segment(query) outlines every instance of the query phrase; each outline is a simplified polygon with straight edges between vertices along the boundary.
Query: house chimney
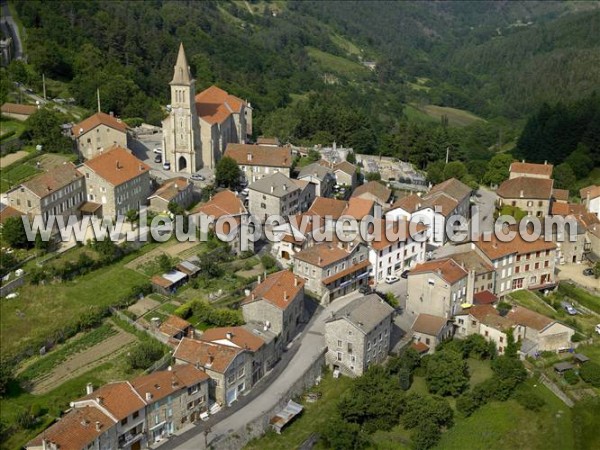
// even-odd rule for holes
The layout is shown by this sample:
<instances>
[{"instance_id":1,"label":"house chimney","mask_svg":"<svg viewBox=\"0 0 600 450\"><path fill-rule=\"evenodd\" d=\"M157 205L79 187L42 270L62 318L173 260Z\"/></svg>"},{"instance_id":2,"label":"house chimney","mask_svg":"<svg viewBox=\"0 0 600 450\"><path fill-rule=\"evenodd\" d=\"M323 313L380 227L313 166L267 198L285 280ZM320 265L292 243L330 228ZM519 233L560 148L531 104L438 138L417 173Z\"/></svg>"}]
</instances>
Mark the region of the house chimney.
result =
<instances>
[{"instance_id":1,"label":"house chimney","mask_svg":"<svg viewBox=\"0 0 600 450\"><path fill-rule=\"evenodd\" d=\"M270 192L273 193L274 191L274 187L272 184L270 187Z\"/></svg>"},{"instance_id":2,"label":"house chimney","mask_svg":"<svg viewBox=\"0 0 600 450\"><path fill-rule=\"evenodd\" d=\"M101 425L99 421L96 421L95 423L95 427L97 432L100 432L101 428Z\"/></svg>"},{"instance_id":3,"label":"house chimney","mask_svg":"<svg viewBox=\"0 0 600 450\"><path fill-rule=\"evenodd\" d=\"M170 364L167 369L168 371L172 371L172 367Z\"/></svg>"},{"instance_id":4,"label":"house chimney","mask_svg":"<svg viewBox=\"0 0 600 450\"><path fill-rule=\"evenodd\" d=\"M255 295L253 292L251 295L251 299L254 300L255 300Z\"/></svg>"},{"instance_id":5,"label":"house chimney","mask_svg":"<svg viewBox=\"0 0 600 450\"><path fill-rule=\"evenodd\" d=\"M262 278L260 274L258 276L258 284L260 284L262 280Z\"/></svg>"},{"instance_id":6,"label":"house chimney","mask_svg":"<svg viewBox=\"0 0 600 450\"><path fill-rule=\"evenodd\" d=\"M298 285L298 278L296 277L294 277L294 286L297 287Z\"/></svg>"},{"instance_id":7,"label":"house chimney","mask_svg":"<svg viewBox=\"0 0 600 450\"><path fill-rule=\"evenodd\" d=\"M117 160L116 163L116 169L119 170L121 169L121 166L119 160Z\"/></svg>"},{"instance_id":8,"label":"house chimney","mask_svg":"<svg viewBox=\"0 0 600 450\"><path fill-rule=\"evenodd\" d=\"M522 159L522 163L525 163L525 159Z\"/></svg>"},{"instance_id":9,"label":"house chimney","mask_svg":"<svg viewBox=\"0 0 600 450\"><path fill-rule=\"evenodd\" d=\"M233 334L231 332L227 332L226 334L226 338L229 340L231 340L233 338Z\"/></svg>"},{"instance_id":10,"label":"house chimney","mask_svg":"<svg viewBox=\"0 0 600 450\"><path fill-rule=\"evenodd\" d=\"M86 395L89 395L93 393L94 388L92 383L87 383L86 388Z\"/></svg>"},{"instance_id":11,"label":"house chimney","mask_svg":"<svg viewBox=\"0 0 600 450\"><path fill-rule=\"evenodd\" d=\"M544 163L544 165L547 165L547 160L545 160Z\"/></svg>"},{"instance_id":12,"label":"house chimney","mask_svg":"<svg viewBox=\"0 0 600 450\"><path fill-rule=\"evenodd\" d=\"M524 196L524 191L522 190L520 190L520 198L523 198Z\"/></svg>"},{"instance_id":13,"label":"house chimney","mask_svg":"<svg viewBox=\"0 0 600 450\"><path fill-rule=\"evenodd\" d=\"M287 295L287 291L284 291L283 296L283 300L286 301L287 301L288 297Z\"/></svg>"},{"instance_id":14,"label":"house chimney","mask_svg":"<svg viewBox=\"0 0 600 450\"><path fill-rule=\"evenodd\" d=\"M252 161L252 153L247 153L247 161Z\"/></svg>"},{"instance_id":15,"label":"house chimney","mask_svg":"<svg viewBox=\"0 0 600 450\"><path fill-rule=\"evenodd\" d=\"M102 405L103 404L103 400L102 397L98 397L97 396L96 401L99 405Z\"/></svg>"},{"instance_id":16,"label":"house chimney","mask_svg":"<svg viewBox=\"0 0 600 450\"><path fill-rule=\"evenodd\" d=\"M111 117L114 117L114 112L112 111L110 111L109 114Z\"/></svg>"},{"instance_id":17,"label":"house chimney","mask_svg":"<svg viewBox=\"0 0 600 450\"><path fill-rule=\"evenodd\" d=\"M146 392L145 396L145 400L148 402L152 400L152 394L150 392Z\"/></svg>"}]
</instances>

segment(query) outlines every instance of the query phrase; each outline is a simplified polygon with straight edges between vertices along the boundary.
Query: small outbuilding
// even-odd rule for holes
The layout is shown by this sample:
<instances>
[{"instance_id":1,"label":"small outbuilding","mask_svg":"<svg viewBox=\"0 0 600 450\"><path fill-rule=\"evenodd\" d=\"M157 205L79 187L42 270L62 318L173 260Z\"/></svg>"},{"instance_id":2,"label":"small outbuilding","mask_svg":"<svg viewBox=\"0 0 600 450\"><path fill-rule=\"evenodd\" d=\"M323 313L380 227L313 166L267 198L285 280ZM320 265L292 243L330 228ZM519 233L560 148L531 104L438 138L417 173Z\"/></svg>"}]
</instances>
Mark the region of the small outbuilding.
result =
<instances>
[{"instance_id":1,"label":"small outbuilding","mask_svg":"<svg viewBox=\"0 0 600 450\"><path fill-rule=\"evenodd\" d=\"M282 429L294 419L298 415L302 412L303 406L297 403L290 399L284 409L271 418L270 423L272 427L276 433L281 434Z\"/></svg>"},{"instance_id":2,"label":"small outbuilding","mask_svg":"<svg viewBox=\"0 0 600 450\"><path fill-rule=\"evenodd\" d=\"M575 353L573 358L575 363L578 365L581 365L591 360L590 359L590 358L583 354L579 353Z\"/></svg>"},{"instance_id":3,"label":"small outbuilding","mask_svg":"<svg viewBox=\"0 0 600 450\"><path fill-rule=\"evenodd\" d=\"M564 373L570 370L574 369L574 365L568 362L560 362L553 365L554 371L561 375L564 375Z\"/></svg>"},{"instance_id":4,"label":"small outbuilding","mask_svg":"<svg viewBox=\"0 0 600 450\"><path fill-rule=\"evenodd\" d=\"M180 271L176 270L171 271L160 275L155 275L151 280L153 291L166 295L172 294L181 286L188 280L188 275Z\"/></svg>"}]
</instances>

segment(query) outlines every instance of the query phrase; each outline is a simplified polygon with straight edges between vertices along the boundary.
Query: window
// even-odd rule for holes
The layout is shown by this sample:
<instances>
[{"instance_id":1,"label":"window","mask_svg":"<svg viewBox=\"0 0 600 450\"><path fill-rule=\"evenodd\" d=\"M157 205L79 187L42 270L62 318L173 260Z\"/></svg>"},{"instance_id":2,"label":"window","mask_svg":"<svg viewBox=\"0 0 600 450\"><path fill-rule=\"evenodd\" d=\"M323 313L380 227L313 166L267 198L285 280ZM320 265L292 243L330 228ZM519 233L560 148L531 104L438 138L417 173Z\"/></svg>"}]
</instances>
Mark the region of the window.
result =
<instances>
[{"instance_id":1,"label":"window","mask_svg":"<svg viewBox=\"0 0 600 450\"><path fill-rule=\"evenodd\" d=\"M245 390L245 383L240 383L242 384L239 384L237 388L238 392L241 392Z\"/></svg>"},{"instance_id":2,"label":"window","mask_svg":"<svg viewBox=\"0 0 600 450\"><path fill-rule=\"evenodd\" d=\"M125 417L125 418L121 420L121 424L122 426L126 425L128 421L128 417Z\"/></svg>"},{"instance_id":3,"label":"window","mask_svg":"<svg viewBox=\"0 0 600 450\"><path fill-rule=\"evenodd\" d=\"M348 343L347 348L348 352L351 353L353 352L353 347L352 343Z\"/></svg>"},{"instance_id":4,"label":"window","mask_svg":"<svg viewBox=\"0 0 600 450\"><path fill-rule=\"evenodd\" d=\"M485 336L488 337L489 335L489 333L487 329L485 332Z\"/></svg>"},{"instance_id":5,"label":"window","mask_svg":"<svg viewBox=\"0 0 600 450\"><path fill-rule=\"evenodd\" d=\"M471 324L473 325L471 326L477 326L477 321L473 320L472 320Z\"/></svg>"},{"instance_id":6,"label":"window","mask_svg":"<svg viewBox=\"0 0 600 450\"><path fill-rule=\"evenodd\" d=\"M343 344L341 340L338 340L337 342L337 346L341 348Z\"/></svg>"},{"instance_id":7,"label":"window","mask_svg":"<svg viewBox=\"0 0 600 450\"><path fill-rule=\"evenodd\" d=\"M139 416L139 411L135 411L132 416L133 419L137 419Z\"/></svg>"},{"instance_id":8,"label":"window","mask_svg":"<svg viewBox=\"0 0 600 450\"><path fill-rule=\"evenodd\" d=\"M193 406L193 402L189 402L187 405L187 409L191 409Z\"/></svg>"},{"instance_id":9,"label":"window","mask_svg":"<svg viewBox=\"0 0 600 450\"><path fill-rule=\"evenodd\" d=\"M426 337L425 342L427 345L430 345L430 340L431 339L427 338Z\"/></svg>"},{"instance_id":10,"label":"window","mask_svg":"<svg viewBox=\"0 0 600 450\"><path fill-rule=\"evenodd\" d=\"M341 352L337 352L337 361L342 361L343 357L342 353Z\"/></svg>"},{"instance_id":11,"label":"window","mask_svg":"<svg viewBox=\"0 0 600 450\"><path fill-rule=\"evenodd\" d=\"M518 267L517 265L515 268L515 273L519 273L520 269L519 265Z\"/></svg>"},{"instance_id":12,"label":"window","mask_svg":"<svg viewBox=\"0 0 600 450\"><path fill-rule=\"evenodd\" d=\"M502 337L503 336L499 337L499 342L502 343L504 342L504 338Z\"/></svg>"},{"instance_id":13,"label":"window","mask_svg":"<svg viewBox=\"0 0 600 450\"><path fill-rule=\"evenodd\" d=\"M173 410L172 408L168 408L167 413L167 417L172 417L173 415Z\"/></svg>"}]
</instances>

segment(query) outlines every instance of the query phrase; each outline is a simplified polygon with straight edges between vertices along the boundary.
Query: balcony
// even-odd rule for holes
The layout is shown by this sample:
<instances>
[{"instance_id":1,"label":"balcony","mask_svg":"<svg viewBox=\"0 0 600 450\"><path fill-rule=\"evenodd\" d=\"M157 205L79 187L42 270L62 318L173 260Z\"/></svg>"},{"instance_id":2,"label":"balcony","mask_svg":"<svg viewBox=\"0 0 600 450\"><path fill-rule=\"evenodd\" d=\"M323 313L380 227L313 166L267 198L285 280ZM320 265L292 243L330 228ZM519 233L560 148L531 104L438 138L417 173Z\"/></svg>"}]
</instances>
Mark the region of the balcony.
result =
<instances>
[{"instance_id":1,"label":"balcony","mask_svg":"<svg viewBox=\"0 0 600 450\"><path fill-rule=\"evenodd\" d=\"M118 447L120 448L124 448L128 447L139 440L143 437L143 432L141 431L137 433L134 431L130 431L120 436L118 442Z\"/></svg>"}]
</instances>

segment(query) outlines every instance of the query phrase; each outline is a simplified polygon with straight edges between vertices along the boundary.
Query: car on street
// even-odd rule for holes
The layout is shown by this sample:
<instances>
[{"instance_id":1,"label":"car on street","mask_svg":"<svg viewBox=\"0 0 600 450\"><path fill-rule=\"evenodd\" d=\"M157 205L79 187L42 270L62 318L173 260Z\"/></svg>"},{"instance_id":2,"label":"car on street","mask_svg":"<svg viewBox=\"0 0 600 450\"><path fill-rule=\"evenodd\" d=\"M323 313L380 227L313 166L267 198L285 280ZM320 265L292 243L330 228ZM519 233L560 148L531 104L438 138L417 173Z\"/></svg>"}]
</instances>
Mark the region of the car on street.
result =
<instances>
[{"instance_id":1,"label":"car on street","mask_svg":"<svg viewBox=\"0 0 600 450\"><path fill-rule=\"evenodd\" d=\"M400 278L407 279L410 272L411 271L407 269L402 272L400 276L402 277Z\"/></svg>"},{"instance_id":2,"label":"car on street","mask_svg":"<svg viewBox=\"0 0 600 450\"><path fill-rule=\"evenodd\" d=\"M162 154L162 149L158 147L157 147L153 149L153 152L159 154L163 155Z\"/></svg>"},{"instance_id":3,"label":"car on street","mask_svg":"<svg viewBox=\"0 0 600 450\"><path fill-rule=\"evenodd\" d=\"M161 163L162 161L162 155L158 154L157 154L154 159L154 162L157 163Z\"/></svg>"},{"instance_id":4,"label":"car on street","mask_svg":"<svg viewBox=\"0 0 600 450\"><path fill-rule=\"evenodd\" d=\"M242 195L247 196L249 195L249 190L248 188L244 188L241 192Z\"/></svg>"},{"instance_id":5,"label":"car on street","mask_svg":"<svg viewBox=\"0 0 600 450\"><path fill-rule=\"evenodd\" d=\"M385 283L390 284L392 284L400 280L399 279L397 276L393 275L387 275L385 279Z\"/></svg>"},{"instance_id":6,"label":"car on street","mask_svg":"<svg viewBox=\"0 0 600 450\"><path fill-rule=\"evenodd\" d=\"M595 327L595 332L600 335L600 324L597 324Z\"/></svg>"},{"instance_id":7,"label":"car on street","mask_svg":"<svg viewBox=\"0 0 600 450\"><path fill-rule=\"evenodd\" d=\"M593 276L594 274L594 269L590 268L587 268L583 270L583 275L586 276Z\"/></svg>"},{"instance_id":8,"label":"car on street","mask_svg":"<svg viewBox=\"0 0 600 450\"><path fill-rule=\"evenodd\" d=\"M163 169L166 170L170 170L170 162L166 161L163 164Z\"/></svg>"},{"instance_id":9,"label":"car on street","mask_svg":"<svg viewBox=\"0 0 600 450\"><path fill-rule=\"evenodd\" d=\"M192 181L193 180L204 181L205 179L201 174L197 173L196 173L191 176Z\"/></svg>"}]
</instances>

